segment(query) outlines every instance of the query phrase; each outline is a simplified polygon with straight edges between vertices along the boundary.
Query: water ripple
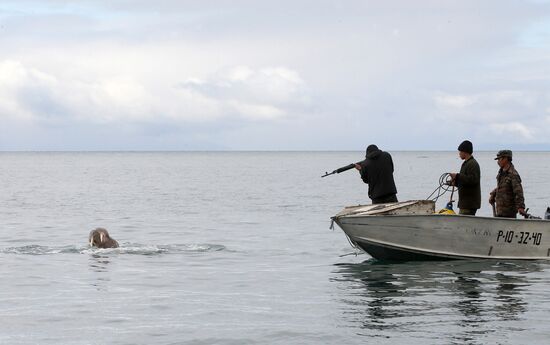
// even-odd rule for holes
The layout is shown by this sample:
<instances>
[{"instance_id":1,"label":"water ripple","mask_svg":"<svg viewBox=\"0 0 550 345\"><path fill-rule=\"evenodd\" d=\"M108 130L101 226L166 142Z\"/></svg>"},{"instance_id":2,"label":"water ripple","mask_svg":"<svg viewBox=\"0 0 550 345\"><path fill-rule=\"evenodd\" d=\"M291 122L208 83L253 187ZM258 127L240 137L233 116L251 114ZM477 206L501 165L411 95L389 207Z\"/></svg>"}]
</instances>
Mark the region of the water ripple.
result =
<instances>
[{"instance_id":1,"label":"water ripple","mask_svg":"<svg viewBox=\"0 0 550 345\"><path fill-rule=\"evenodd\" d=\"M0 253L8 254L31 255L77 254L122 254L145 255L176 254L189 254L213 252L226 250L226 246L214 244L185 244L163 245L147 245L132 243L124 243L118 248L101 249L87 246L52 246L30 245L11 247L0 250Z\"/></svg>"}]
</instances>

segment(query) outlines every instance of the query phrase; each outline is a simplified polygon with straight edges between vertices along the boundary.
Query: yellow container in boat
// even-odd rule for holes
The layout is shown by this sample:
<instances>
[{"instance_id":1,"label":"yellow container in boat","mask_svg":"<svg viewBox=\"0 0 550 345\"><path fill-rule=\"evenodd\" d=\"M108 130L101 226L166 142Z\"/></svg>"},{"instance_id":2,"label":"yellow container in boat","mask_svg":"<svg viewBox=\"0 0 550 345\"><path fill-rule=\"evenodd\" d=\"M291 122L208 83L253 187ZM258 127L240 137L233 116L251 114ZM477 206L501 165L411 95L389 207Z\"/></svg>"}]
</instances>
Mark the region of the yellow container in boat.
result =
<instances>
[{"instance_id":1,"label":"yellow container in boat","mask_svg":"<svg viewBox=\"0 0 550 345\"><path fill-rule=\"evenodd\" d=\"M450 209L444 208L440 210L439 209L438 214L457 215L456 214L452 209Z\"/></svg>"}]
</instances>

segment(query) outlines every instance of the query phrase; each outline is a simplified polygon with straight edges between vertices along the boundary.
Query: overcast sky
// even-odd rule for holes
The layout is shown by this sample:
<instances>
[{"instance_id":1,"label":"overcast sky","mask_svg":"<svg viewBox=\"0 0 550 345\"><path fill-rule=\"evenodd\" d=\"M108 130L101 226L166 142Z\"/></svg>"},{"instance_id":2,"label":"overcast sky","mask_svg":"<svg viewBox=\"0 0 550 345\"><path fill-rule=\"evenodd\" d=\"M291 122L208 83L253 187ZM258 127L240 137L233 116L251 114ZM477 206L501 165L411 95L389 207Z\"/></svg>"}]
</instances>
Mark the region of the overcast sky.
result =
<instances>
[{"instance_id":1,"label":"overcast sky","mask_svg":"<svg viewBox=\"0 0 550 345\"><path fill-rule=\"evenodd\" d=\"M283 1L129 1L1 0L0 5L0 150L363 150L370 142L389 150L454 150L463 139L471 139L475 149L493 150L502 148L550 150L550 1Z\"/></svg>"}]
</instances>

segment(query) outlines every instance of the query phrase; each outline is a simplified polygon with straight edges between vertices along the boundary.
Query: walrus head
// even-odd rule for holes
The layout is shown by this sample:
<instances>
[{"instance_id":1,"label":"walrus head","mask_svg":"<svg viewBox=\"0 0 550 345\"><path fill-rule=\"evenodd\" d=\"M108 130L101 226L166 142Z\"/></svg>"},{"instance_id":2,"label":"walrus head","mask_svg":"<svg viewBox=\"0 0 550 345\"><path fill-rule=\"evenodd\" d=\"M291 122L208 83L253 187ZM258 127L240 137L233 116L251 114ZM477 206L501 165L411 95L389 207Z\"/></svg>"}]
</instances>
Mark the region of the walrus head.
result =
<instances>
[{"instance_id":1,"label":"walrus head","mask_svg":"<svg viewBox=\"0 0 550 345\"><path fill-rule=\"evenodd\" d=\"M119 247L118 242L112 238L110 236L107 230L103 228L96 228L90 232L89 237L89 242L90 246L94 246L98 248L115 248Z\"/></svg>"}]
</instances>

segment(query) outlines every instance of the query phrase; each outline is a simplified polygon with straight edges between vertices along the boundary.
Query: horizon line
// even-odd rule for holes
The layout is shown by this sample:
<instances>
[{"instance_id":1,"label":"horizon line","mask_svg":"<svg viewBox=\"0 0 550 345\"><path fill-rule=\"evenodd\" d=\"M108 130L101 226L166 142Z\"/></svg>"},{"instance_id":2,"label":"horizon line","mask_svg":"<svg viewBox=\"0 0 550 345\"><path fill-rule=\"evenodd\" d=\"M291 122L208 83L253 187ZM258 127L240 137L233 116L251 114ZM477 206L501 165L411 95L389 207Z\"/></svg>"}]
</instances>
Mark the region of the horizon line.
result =
<instances>
[{"instance_id":1,"label":"horizon line","mask_svg":"<svg viewBox=\"0 0 550 345\"><path fill-rule=\"evenodd\" d=\"M366 149L351 149L333 150L311 149L282 150L260 149L232 149L202 150L198 149L196 150L0 150L0 153L230 153L263 152L267 153L288 152L290 153L295 152L310 152L314 153L327 152L362 152ZM397 150L390 149L381 151L394 152L458 152L458 150L432 149L395 149ZM517 152L550 152L550 149L519 149L517 150L511 150ZM474 151L474 155L477 152L498 152L500 149L484 149Z\"/></svg>"}]
</instances>

